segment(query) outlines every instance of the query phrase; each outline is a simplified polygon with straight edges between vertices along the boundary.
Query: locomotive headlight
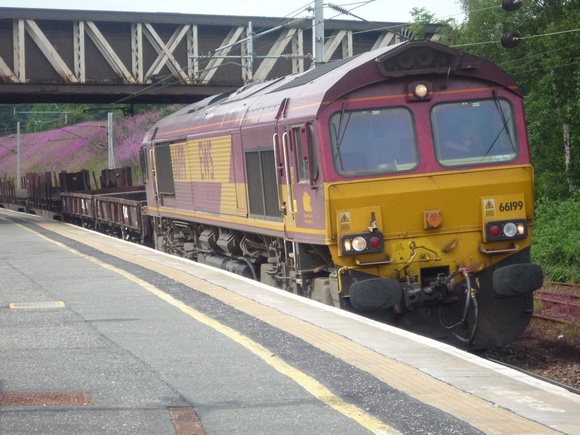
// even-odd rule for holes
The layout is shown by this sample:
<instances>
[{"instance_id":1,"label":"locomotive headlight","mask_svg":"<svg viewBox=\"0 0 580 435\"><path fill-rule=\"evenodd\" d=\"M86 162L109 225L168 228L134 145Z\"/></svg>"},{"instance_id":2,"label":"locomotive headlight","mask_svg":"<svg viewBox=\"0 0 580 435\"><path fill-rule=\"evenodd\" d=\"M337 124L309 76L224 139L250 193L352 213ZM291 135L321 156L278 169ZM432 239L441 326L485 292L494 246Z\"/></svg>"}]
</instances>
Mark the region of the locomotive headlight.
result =
<instances>
[{"instance_id":1,"label":"locomotive headlight","mask_svg":"<svg viewBox=\"0 0 580 435\"><path fill-rule=\"evenodd\" d=\"M432 98L432 91L431 93L432 86L430 82L424 81L416 81L408 84L407 90L408 88L408 93L407 97L408 101L419 101L428 100Z\"/></svg>"},{"instance_id":2,"label":"locomotive headlight","mask_svg":"<svg viewBox=\"0 0 580 435\"><path fill-rule=\"evenodd\" d=\"M526 227L523 223L519 223L517 226L517 231L519 235L523 235L526 231Z\"/></svg>"},{"instance_id":3,"label":"locomotive headlight","mask_svg":"<svg viewBox=\"0 0 580 435\"><path fill-rule=\"evenodd\" d=\"M513 222L509 222L504 225L503 231L505 236L511 238L515 236L518 232L516 225Z\"/></svg>"},{"instance_id":4,"label":"locomotive headlight","mask_svg":"<svg viewBox=\"0 0 580 435\"><path fill-rule=\"evenodd\" d=\"M421 99L425 98L428 94L428 89L426 85L422 83L415 85L414 92L415 96Z\"/></svg>"},{"instance_id":5,"label":"locomotive headlight","mask_svg":"<svg viewBox=\"0 0 580 435\"><path fill-rule=\"evenodd\" d=\"M348 252L352 250L352 243L351 239L344 239L343 242L343 248L345 252Z\"/></svg>"},{"instance_id":6,"label":"locomotive headlight","mask_svg":"<svg viewBox=\"0 0 580 435\"><path fill-rule=\"evenodd\" d=\"M352 246L356 251L360 252L366 249L367 245L367 240L366 242L365 238L358 236L360 237L355 237L352 241Z\"/></svg>"}]
</instances>

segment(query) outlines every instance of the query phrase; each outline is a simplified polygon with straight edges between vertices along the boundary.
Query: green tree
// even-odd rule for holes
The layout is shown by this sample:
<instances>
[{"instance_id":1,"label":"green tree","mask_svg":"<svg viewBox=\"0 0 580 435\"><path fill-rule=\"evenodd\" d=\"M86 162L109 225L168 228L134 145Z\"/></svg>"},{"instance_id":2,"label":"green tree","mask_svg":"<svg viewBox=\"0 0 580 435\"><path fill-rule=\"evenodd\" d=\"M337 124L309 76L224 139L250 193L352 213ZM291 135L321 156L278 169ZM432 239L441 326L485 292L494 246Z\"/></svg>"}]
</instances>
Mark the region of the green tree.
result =
<instances>
[{"instance_id":1,"label":"green tree","mask_svg":"<svg viewBox=\"0 0 580 435\"><path fill-rule=\"evenodd\" d=\"M526 98L525 105L527 116L529 137L532 155L538 177L538 194L549 198L570 197L580 182L580 166L577 162L580 154L580 124L577 118L580 95L580 33L577 28L580 21L580 6L577 0L526 0L520 9L512 12L503 11L500 0L460 0L466 17L458 30L458 47L477 55L491 60L498 64L515 77ZM519 45L513 49L504 48L500 43L503 34L518 30L522 35Z\"/></svg>"},{"instance_id":2,"label":"green tree","mask_svg":"<svg viewBox=\"0 0 580 435\"><path fill-rule=\"evenodd\" d=\"M410 11L413 21L409 27L416 39L424 39L429 32L429 28L435 25L438 27L436 38L438 42L446 44L454 43L457 39L457 35L456 31L457 23L453 18L444 19L437 19L436 16L425 8L415 8Z\"/></svg>"},{"instance_id":3,"label":"green tree","mask_svg":"<svg viewBox=\"0 0 580 435\"><path fill-rule=\"evenodd\" d=\"M32 106L31 104L16 105L8 104L0 104L0 135L13 134L16 129L17 123L19 120L21 123L21 127L24 131L25 128L24 123L25 122L24 117L18 114L18 111L23 110L30 110Z\"/></svg>"},{"instance_id":4,"label":"green tree","mask_svg":"<svg viewBox=\"0 0 580 435\"><path fill-rule=\"evenodd\" d=\"M536 149L536 153L542 155L544 161L548 161L561 179L559 184L562 188L561 195L567 190L565 197L574 192L580 181L580 167L577 163L580 152L580 124L578 120L580 91L580 32L568 32L577 28L580 21L580 9L562 10L562 16L553 15L542 30L542 36L529 41L539 53L534 56L534 63L527 67L532 69L518 74L517 77L527 74L536 78L532 83L528 83L529 91L529 108L535 119L539 120L537 112L549 117L530 126L530 136L535 143L536 148L541 148L540 144L547 144L549 149Z\"/></svg>"}]
</instances>

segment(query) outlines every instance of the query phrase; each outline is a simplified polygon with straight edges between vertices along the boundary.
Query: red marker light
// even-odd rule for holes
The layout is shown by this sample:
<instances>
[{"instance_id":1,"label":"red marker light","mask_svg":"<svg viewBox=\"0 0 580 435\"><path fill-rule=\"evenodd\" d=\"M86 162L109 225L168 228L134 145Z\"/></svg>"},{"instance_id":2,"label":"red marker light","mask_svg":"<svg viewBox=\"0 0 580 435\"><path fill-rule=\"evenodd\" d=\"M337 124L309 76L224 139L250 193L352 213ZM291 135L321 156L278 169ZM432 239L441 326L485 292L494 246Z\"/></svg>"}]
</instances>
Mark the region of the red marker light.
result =
<instances>
[{"instance_id":1,"label":"red marker light","mask_svg":"<svg viewBox=\"0 0 580 435\"><path fill-rule=\"evenodd\" d=\"M495 237L496 237L500 236L501 232L501 228L499 226L495 225L489 228L489 232L490 236Z\"/></svg>"},{"instance_id":2,"label":"red marker light","mask_svg":"<svg viewBox=\"0 0 580 435\"><path fill-rule=\"evenodd\" d=\"M369 243L371 248L375 249L380 247L381 243L381 241L379 237L374 236L370 238Z\"/></svg>"}]
</instances>

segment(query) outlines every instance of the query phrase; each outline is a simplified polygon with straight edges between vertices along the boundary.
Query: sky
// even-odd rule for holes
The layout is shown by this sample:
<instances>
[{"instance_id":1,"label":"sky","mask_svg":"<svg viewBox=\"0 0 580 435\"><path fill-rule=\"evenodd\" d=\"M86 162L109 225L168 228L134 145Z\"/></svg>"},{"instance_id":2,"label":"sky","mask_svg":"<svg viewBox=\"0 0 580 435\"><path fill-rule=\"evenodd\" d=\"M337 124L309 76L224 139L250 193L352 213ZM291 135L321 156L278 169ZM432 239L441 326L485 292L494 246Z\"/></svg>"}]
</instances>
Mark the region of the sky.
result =
<instances>
[{"instance_id":1,"label":"sky","mask_svg":"<svg viewBox=\"0 0 580 435\"><path fill-rule=\"evenodd\" d=\"M280 17L293 16L309 4L314 4L313 0L284 1L268 0L138 0L129 1L109 0L101 0L90 2L80 2L76 0L0 0L0 7L13 7L59 9L73 9L148 12L173 12L189 14L230 15ZM410 11L414 8L424 8L440 19L453 18L461 22L462 15L458 0L375 0L368 3L362 0L332 0L324 3L332 3L351 11L356 15L368 21L407 22L411 21ZM324 8L324 18L349 19L355 19L341 15L329 8ZM311 14L303 13L297 16L308 16Z\"/></svg>"}]
</instances>

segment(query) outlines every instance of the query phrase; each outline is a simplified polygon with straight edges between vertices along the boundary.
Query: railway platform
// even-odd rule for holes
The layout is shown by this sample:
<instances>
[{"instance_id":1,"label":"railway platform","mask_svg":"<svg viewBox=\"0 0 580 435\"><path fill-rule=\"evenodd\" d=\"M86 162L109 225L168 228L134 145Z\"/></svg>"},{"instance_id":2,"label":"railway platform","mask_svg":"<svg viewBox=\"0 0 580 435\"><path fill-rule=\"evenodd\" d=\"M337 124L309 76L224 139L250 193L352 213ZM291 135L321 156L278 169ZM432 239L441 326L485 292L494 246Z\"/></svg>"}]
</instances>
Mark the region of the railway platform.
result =
<instances>
[{"instance_id":1,"label":"railway platform","mask_svg":"<svg viewBox=\"0 0 580 435\"><path fill-rule=\"evenodd\" d=\"M270 434L580 434L580 396L448 346L224 272L57 221L0 209L0 433L5 434Z\"/></svg>"}]
</instances>

